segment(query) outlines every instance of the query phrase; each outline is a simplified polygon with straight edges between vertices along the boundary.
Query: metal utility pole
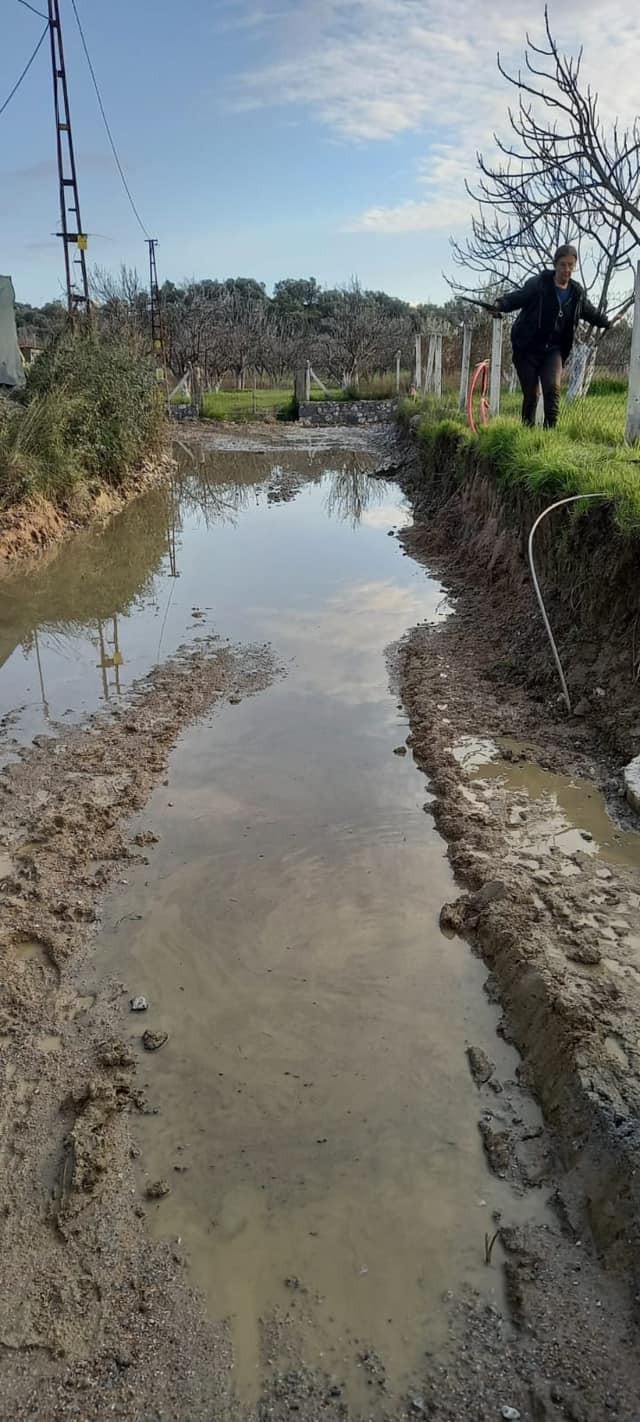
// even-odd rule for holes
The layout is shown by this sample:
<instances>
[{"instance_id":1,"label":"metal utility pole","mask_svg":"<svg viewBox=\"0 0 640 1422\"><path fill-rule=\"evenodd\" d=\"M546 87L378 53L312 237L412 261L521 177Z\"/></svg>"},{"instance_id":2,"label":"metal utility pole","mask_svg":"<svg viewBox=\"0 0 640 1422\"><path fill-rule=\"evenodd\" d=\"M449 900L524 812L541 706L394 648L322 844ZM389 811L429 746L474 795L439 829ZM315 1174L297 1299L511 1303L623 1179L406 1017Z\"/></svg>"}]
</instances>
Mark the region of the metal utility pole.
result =
<instances>
[{"instance_id":1,"label":"metal utility pole","mask_svg":"<svg viewBox=\"0 0 640 1422\"><path fill-rule=\"evenodd\" d=\"M149 282L152 349L155 358L161 362L158 368L159 376L167 386L167 369L165 337L158 282L155 250L158 243L157 239L147 238L147 243L149 251Z\"/></svg>"},{"instance_id":2,"label":"metal utility pole","mask_svg":"<svg viewBox=\"0 0 640 1422\"><path fill-rule=\"evenodd\" d=\"M90 317L90 303L86 260L87 236L82 226L74 148L72 133L60 14L59 0L48 0L48 8L55 115L61 223L61 230L57 235L63 240L68 311L72 320L79 314ZM78 256L72 256L71 247L77 247Z\"/></svg>"},{"instance_id":3,"label":"metal utility pole","mask_svg":"<svg viewBox=\"0 0 640 1422\"><path fill-rule=\"evenodd\" d=\"M164 355L164 337L161 313L155 250L158 243L157 239L148 238L147 242L149 253L149 281L152 348L155 354Z\"/></svg>"}]
</instances>

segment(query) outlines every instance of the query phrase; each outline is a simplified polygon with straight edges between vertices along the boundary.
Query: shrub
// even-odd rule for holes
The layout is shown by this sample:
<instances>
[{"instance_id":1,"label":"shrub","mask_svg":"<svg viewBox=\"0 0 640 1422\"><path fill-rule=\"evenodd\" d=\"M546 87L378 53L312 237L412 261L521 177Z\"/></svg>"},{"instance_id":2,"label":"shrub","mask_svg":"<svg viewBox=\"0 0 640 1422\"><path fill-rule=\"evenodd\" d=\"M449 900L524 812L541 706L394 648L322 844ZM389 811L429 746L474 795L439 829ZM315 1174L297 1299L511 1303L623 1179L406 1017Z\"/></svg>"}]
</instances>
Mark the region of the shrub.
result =
<instances>
[{"instance_id":1,"label":"shrub","mask_svg":"<svg viewBox=\"0 0 640 1422\"><path fill-rule=\"evenodd\" d=\"M143 458L157 449L162 439L164 424L163 398L157 382L153 362L138 355L125 339L100 336L90 331L81 333L67 332L45 350L29 371L25 396L28 413L34 402L59 401L59 416L55 439L49 437L52 433L50 422L43 421L38 451L45 462L51 457L55 464L63 451L80 464L87 476L117 486Z\"/></svg>"}]
</instances>

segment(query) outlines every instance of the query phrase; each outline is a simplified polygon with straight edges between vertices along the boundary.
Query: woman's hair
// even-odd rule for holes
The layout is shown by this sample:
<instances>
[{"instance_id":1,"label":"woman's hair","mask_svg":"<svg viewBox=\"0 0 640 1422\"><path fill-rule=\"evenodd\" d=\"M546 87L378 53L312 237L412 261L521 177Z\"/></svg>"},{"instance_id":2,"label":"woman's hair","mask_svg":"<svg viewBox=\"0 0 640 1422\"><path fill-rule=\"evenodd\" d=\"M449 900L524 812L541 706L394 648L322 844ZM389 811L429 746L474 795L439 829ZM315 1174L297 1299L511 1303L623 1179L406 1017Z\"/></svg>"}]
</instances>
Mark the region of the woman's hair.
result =
<instances>
[{"instance_id":1,"label":"woman's hair","mask_svg":"<svg viewBox=\"0 0 640 1422\"><path fill-rule=\"evenodd\" d=\"M564 244L559 247L556 252L554 258L554 266L556 266L561 259L568 257L573 257L577 263L578 259L578 253L576 248L570 244Z\"/></svg>"}]
</instances>

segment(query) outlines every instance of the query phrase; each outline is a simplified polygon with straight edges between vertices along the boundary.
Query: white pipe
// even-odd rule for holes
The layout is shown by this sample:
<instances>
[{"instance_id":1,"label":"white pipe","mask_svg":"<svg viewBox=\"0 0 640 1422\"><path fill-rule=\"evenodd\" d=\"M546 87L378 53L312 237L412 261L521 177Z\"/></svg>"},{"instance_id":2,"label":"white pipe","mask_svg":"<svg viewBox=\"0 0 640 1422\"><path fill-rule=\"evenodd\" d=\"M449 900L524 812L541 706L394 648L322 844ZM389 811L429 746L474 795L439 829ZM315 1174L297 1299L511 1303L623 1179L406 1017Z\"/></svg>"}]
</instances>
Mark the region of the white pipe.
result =
<instances>
[{"instance_id":1,"label":"white pipe","mask_svg":"<svg viewBox=\"0 0 640 1422\"><path fill-rule=\"evenodd\" d=\"M528 543L528 557L533 583L544 624L549 640L561 683L563 695L569 714L571 714L571 702L564 672L544 603L536 572L533 555L533 544L535 532L543 519L550 513L558 508L582 499L610 499L611 495L600 493L570 495L555 502L549 506L537 517L530 531Z\"/></svg>"}]
</instances>

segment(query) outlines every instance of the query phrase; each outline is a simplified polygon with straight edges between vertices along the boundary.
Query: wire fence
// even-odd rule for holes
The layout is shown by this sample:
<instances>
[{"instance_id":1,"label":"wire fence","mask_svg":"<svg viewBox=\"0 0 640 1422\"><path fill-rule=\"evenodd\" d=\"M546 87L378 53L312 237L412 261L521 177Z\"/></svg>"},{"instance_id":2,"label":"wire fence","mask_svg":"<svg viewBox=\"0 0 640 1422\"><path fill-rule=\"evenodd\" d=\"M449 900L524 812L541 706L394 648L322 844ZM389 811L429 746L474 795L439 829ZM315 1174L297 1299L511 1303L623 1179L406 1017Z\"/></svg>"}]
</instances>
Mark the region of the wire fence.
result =
<instances>
[{"instance_id":1,"label":"wire fence","mask_svg":"<svg viewBox=\"0 0 640 1422\"><path fill-rule=\"evenodd\" d=\"M630 322L624 321L604 333L598 332L579 340L563 372L558 427L572 438L610 444L622 443L625 436L632 329ZM511 320L500 321L498 337L494 338L494 323L490 317L481 316L470 324L465 338L464 326L435 329L424 337L419 385L414 381L414 393L430 395L437 401L441 400L443 412L451 414L464 412L469 380L482 362L486 363L486 400L489 405L492 362L496 354L494 339L498 342L497 354L500 360L500 378L493 391L494 401L500 406L491 410L508 418L521 419L522 395L511 352ZM439 361L432 360L433 343L440 345ZM543 411L541 400L537 420L542 423ZM469 357L465 367L465 340ZM479 405L480 385L474 408Z\"/></svg>"}]
</instances>

